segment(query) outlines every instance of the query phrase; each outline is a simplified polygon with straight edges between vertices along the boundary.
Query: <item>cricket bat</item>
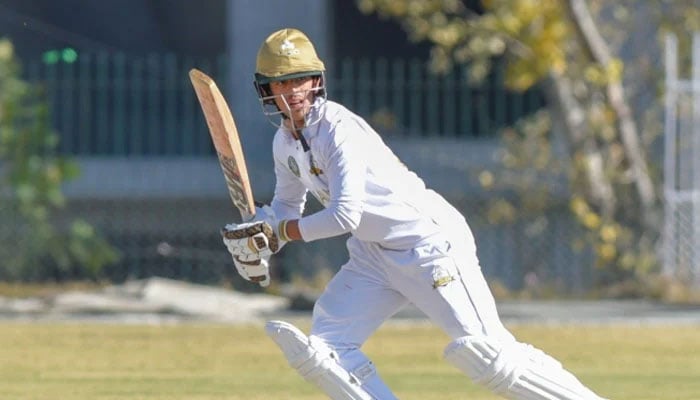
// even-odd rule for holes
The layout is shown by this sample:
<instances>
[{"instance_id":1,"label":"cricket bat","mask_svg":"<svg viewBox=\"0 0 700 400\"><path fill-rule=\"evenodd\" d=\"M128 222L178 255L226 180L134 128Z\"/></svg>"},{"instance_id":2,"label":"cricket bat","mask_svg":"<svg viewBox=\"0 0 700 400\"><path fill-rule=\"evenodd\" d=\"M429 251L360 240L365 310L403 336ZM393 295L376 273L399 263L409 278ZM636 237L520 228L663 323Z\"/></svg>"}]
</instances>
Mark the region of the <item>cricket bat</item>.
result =
<instances>
[{"instance_id":1,"label":"cricket bat","mask_svg":"<svg viewBox=\"0 0 700 400\"><path fill-rule=\"evenodd\" d=\"M204 114L206 121L223 173L228 191L234 206L239 210L243 222L250 221L255 215L255 206L247 169L241 144L234 118L226 101L212 78L198 69L190 69L189 76Z\"/></svg>"}]
</instances>

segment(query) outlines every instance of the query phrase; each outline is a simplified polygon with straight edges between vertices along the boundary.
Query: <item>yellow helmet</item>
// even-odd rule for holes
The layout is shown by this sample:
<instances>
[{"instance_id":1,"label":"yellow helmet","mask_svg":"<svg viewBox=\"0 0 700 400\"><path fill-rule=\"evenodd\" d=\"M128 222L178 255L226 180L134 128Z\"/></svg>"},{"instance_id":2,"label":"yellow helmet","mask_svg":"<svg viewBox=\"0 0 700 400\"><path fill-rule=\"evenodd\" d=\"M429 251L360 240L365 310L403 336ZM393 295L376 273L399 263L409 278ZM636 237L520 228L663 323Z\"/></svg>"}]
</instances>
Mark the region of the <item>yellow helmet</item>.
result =
<instances>
[{"instance_id":1,"label":"yellow helmet","mask_svg":"<svg viewBox=\"0 0 700 400\"><path fill-rule=\"evenodd\" d=\"M315 85L311 90L315 96L312 106L306 116L305 126L309 126L319 121L322 114L321 110L326 101L325 79L324 75L325 69L324 63L318 58L314 46L306 35L297 29L287 28L272 33L264 42L257 53L255 79L254 84L264 113L275 127L282 126L273 120L278 116L287 118L277 105L269 87L270 82L306 77L319 77L314 80Z\"/></svg>"},{"instance_id":2,"label":"yellow helmet","mask_svg":"<svg viewBox=\"0 0 700 400\"><path fill-rule=\"evenodd\" d=\"M272 33L264 42L257 53L255 79L258 85L263 85L273 81L284 80L307 76L321 75L325 70L324 63L319 59L312 43L304 33L296 29L286 28Z\"/></svg>"}]
</instances>

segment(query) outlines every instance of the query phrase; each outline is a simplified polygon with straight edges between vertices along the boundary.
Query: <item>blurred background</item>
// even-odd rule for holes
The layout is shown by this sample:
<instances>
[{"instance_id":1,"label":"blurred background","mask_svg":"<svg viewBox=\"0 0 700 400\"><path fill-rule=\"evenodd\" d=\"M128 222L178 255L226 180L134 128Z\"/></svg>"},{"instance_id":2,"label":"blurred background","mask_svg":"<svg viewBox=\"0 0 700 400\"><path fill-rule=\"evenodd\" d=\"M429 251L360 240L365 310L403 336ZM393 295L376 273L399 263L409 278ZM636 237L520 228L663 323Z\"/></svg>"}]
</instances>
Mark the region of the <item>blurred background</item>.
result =
<instances>
[{"instance_id":1,"label":"blurred background","mask_svg":"<svg viewBox=\"0 0 700 400\"><path fill-rule=\"evenodd\" d=\"M203 117L186 72L197 67L215 78L230 104L241 134L256 199L268 203L274 187L270 143L274 129L262 114L252 83L257 49L269 32L285 27L298 27L309 35L326 65L329 96L367 119L406 164L465 214L475 234L482 267L497 296L646 297L692 299L700 281L700 173L700 120L700 40L697 35L699 2L567 0L383 0L206 0L0 0L0 279L11 282L123 281L157 276L252 291L262 290L238 278L219 236L219 227L240 217L230 203ZM345 261L346 253L343 237L308 244L292 243L273 259L273 286L287 283L319 287ZM310 199L309 212L320 207Z\"/></svg>"}]
</instances>

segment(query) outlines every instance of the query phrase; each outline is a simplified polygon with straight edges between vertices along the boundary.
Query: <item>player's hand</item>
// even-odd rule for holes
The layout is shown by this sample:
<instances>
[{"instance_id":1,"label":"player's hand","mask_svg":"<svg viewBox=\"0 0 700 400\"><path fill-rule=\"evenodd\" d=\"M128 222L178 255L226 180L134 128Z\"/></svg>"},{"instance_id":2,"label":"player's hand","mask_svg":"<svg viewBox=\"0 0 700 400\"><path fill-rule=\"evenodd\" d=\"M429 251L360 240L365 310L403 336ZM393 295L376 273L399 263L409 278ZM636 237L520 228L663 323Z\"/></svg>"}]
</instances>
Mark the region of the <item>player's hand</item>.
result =
<instances>
[{"instance_id":1,"label":"player's hand","mask_svg":"<svg viewBox=\"0 0 700 400\"><path fill-rule=\"evenodd\" d=\"M261 221L265 222L272 227L274 233L278 240L278 247L277 252L287 243L288 239L285 234L280 232L280 226L283 226L285 221L282 221L278 219L273 209L269 205L265 205L261 207L256 206L256 213L253 221Z\"/></svg>"},{"instance_id":2,"label":"player's hand","mask_svg":"<svg viewBox=\"0 0 700 400\"><path fill-rule=\"evenodd\" d=\"M223 238L223 242L231 254L239 261L248 262L263 258L268 258L279 250L279 241L272 227L266 221L257 221L253 222L236 224L229 224L224 227L221 232Z\"/></svg>"},{"instance_id":3,"label":"player's hand","mask_svg":"<svg viewBox=\"0 0 700 400\"><path fill-rule=\"evenodd\" d=\"M246 261L239 260L236 256L233 256L233 261L237 271L245 280L257 283L262 287L266 287L270 284L269 263L268 259L262 258Z\"/></svg>"}]
</instances>

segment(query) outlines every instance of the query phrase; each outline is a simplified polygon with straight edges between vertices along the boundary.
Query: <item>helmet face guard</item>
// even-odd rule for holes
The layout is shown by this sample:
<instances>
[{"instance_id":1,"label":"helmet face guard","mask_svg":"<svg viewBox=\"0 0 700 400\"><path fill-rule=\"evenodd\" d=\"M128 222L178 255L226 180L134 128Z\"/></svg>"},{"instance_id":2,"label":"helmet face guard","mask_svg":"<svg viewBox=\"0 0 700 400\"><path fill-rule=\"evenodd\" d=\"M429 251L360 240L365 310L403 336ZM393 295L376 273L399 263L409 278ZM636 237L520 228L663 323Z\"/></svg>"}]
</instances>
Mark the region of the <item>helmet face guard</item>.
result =
<instances>
[{"instance_id":1,"label":"helmet face guard","mask_svg":"<svg viewBox=\"0 0 700 400\"><path fill-rule=\"evenodd\" d=\"M277 105L275 98L279 97L283 102L287 102L282 94L276 96L272 94L270 87L270 82L292 79L309 76L314 78L317 83L306 93L313 92L314 96L310 109L306 113L304 126L293 128L298 129L310 126L319 122L322 116L321 108L327 99L325 83L325 73L314 71L287 75L280 78L271 78L256 75L256 79L254 83L263 112L274 127L281 128L284 120L289 118Z\"/></svg>"}]
</instances>

